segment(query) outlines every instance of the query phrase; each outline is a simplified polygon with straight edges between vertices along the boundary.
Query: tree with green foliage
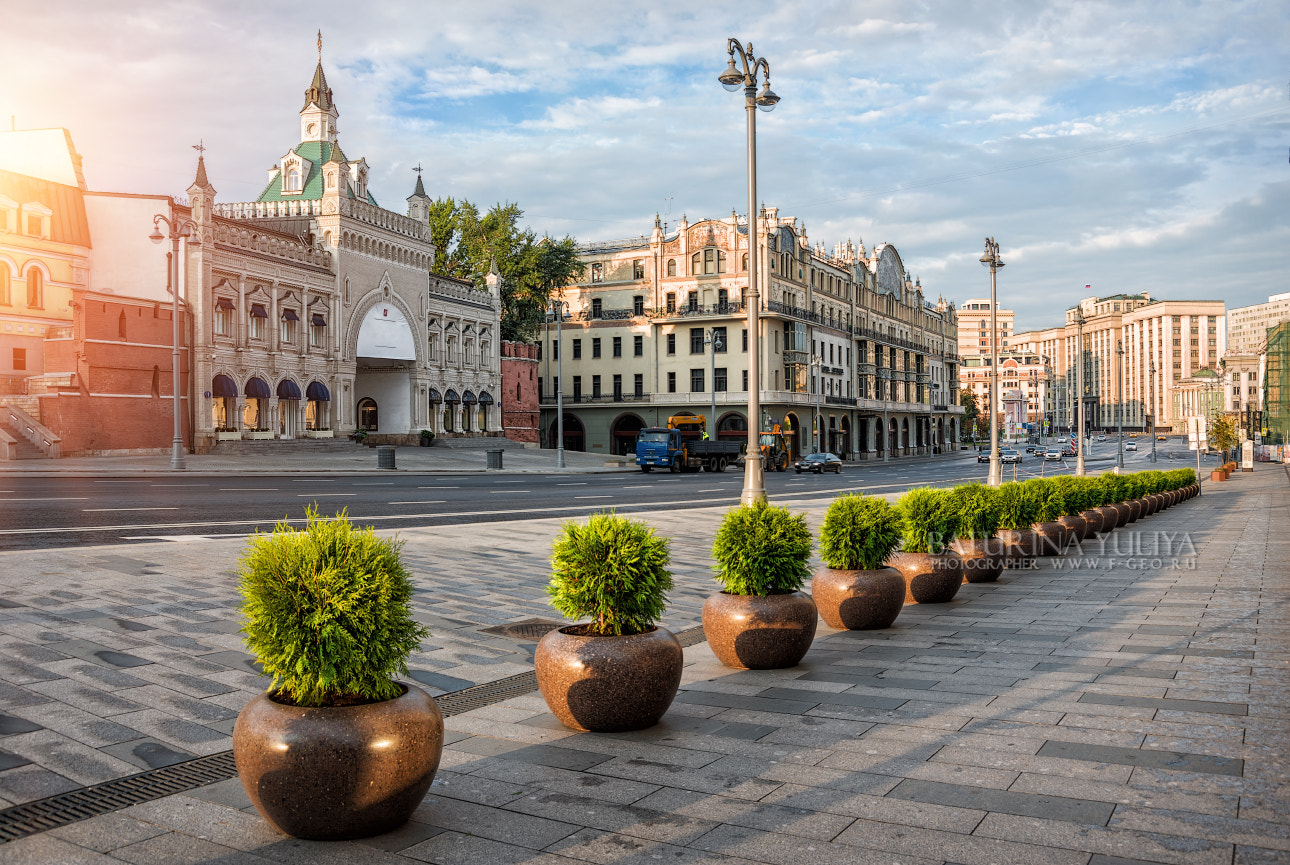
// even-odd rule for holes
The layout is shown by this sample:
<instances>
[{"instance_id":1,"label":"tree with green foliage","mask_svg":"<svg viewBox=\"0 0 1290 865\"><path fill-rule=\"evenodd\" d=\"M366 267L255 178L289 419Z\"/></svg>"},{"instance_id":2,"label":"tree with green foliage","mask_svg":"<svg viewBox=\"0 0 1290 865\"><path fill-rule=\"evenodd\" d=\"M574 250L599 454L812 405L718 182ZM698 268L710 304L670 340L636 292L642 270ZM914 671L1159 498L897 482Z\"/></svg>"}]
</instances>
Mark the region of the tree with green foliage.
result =
<instances>
[{"instance_id":1,"label":"tree with green foliage","mask_svg":"<svg viewBox=\"0 0 1290 865\"><path fill-rule=\"evenodd\" d=\"M431 202L429 209L431 239L437 250L432 272L482 285L492 267L496 266L501 282L502 310L501 339L531 343L537 340L551 294L563 286L581 277L585 268L577 253L576 241L570 235L558 240L547 236L539 238L533 231L518 225L523 212L516 203L497 204L482 215L476 205L464 199L443 198Z\"/></svg>"},{"instance_id":2,"label":"tree with green foliage","mask_svg":"<svg viewBox=\"0 0 1290 865\"><path fill-rule=\"evenodd\" d=\"M1209 434L1210 443L1222 453L1225 460L1229 451L1235 449L1239 443L1235 421L1230 417L1221 413L1216 413L1211 420Z\"/></svg>"},{"instance_id":3,"label":"tree with green foliage","mask_svg":"<svg viewBox=\"0 0 1290 865\"><path fill-rule=\"evenodd\" d=\"M959 392L959 403L965 410L962 422L961 428L967 435L977 429L978 419L980 412L976 396L970 388L962 388Z\"/></svg>"}]
</instances>

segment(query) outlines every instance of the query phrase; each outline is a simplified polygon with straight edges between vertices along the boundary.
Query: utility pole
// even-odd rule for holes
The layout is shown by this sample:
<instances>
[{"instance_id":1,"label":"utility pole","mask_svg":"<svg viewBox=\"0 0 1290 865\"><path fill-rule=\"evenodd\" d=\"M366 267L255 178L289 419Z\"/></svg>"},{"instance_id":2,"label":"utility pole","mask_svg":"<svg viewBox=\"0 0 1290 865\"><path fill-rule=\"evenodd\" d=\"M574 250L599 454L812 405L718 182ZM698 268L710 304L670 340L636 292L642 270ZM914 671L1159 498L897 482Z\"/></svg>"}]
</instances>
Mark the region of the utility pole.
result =
<instances>
[{"instance_id":1,"label":"utility pole","mask_svg":"<svg viewBox=\"0 0 1290 865\"><path fill-rule=\"evenodd\" d=\"M1154 387L1156 369L1153 356L1151 360L1149 370L1149 387L1151 403L1151 411L1149 415L1151 421L1149 425L1152 446L1151 457L1151 463L1157 462L1157 436L1155 432L1155 414L1156 408L1155 385Z\"/></svg>"},{"instance_id":2,"label":"utility pole","mask_svg":"<svg viewBox=\"0 0 1290 865\"><path fill-rule=\"evenodd\" d=\"M991 355L990 400L990 424L991 448L987 484L992 487L998 487L1002 484L997 409L999 402L999 355L997 321L996 280L997 270L1005 265L999 258L999 246L993 238L985 238L985 250L980 260L990 271L990 337Z\"/></svg>"},{"instance_id":3,"label":"utility pole","mask_svg":"<svg viewBox=\"0 0 1290 865\"><path fill-rule=\"evenodd\" d=\"M1082 329L1084 321L1082 307L1077 306L1075 310L1075 318L1077 326L1077 372L1076 401L1077 409L1075 413L1076 431L1076 476L1082 476L1086 474L1084 447L1084 355Z\"/></svg>"},{"instance_id":4,"label":"utility pole","mask_svg":"<svg viewBox=\"0 0 1290 865\"><path fill-rule=\"evenodd\" d=\"M1122 340L1117 340L1117 437L1118 443L1117 470L1122 474L1124 469L1123 417L1124 413L1123 390L1123 360L1124 352Z\"/></svg>"}]
</instances>

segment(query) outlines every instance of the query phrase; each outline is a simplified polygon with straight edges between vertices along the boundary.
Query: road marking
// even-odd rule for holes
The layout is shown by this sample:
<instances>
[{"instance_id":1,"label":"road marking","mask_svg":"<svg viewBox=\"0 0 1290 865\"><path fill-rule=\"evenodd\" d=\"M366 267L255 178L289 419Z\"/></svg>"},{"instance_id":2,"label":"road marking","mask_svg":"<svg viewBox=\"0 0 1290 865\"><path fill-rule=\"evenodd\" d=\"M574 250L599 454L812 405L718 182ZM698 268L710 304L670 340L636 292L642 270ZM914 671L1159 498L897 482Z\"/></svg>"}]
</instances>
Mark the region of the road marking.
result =
<instances>
[{"instance_id":1,"label":"road marking","mask_svg":"<svg viewBox=\"0 0 1290 865\"><path fill-rule=\"evenodd\" d=\"M460 487L456 486L420 486L416 489L460 489Z\"/></svg>"},{"instance_id":2,"label":"road marking","mask_svg":"<svg viewBox=\"0 0 1290 865\"><path fill-rule=\"evenodd\" d=\"M171 507L144 507L122 508L104 508L82 509L85 512L114 512L137 511L151 511L178 510L176 505Z\"/></svg>"},{"instance_id":3,"label":"road marking","mask_svg":"<svg viewBox=\"0 0 1290 865\"><path fill-rule=\"evenodd\" d=\"M723 492L730 487L724 487L722 488L715 488L701 489L697 491L701 493L712 492Z\"/></svg>"},{"instance_id":4,"label":"road marking","mask_svg":"<svg viewBox=\"0 0 1290 865\"><path fill-rule=\"evenodd\" d=\"M306 494L297 494L297 497L338 497L355 496L358 494L352 493L308 493Z\"/></svg>"},{"instance_id":5,"label":"road marking","mask_svg":"<svg viewBox=\"0 0 1290 865\"><path fill-rule=\"evenodd\" d=\"M50 501L68 501L87 500L89 497L48 497L44 498L21 498L4 500L6 503L11 502L27 502Z\"/></svg>"},{"instance_id":6,"label":"road marking","mask_svg":"<svg viewBox=\"0 0 1290 865\"><path fill-rule=\"evenodd\" d=\"M564 482L562 483L558 483L555 485L561 486L584 485L588 484L585 482Z\"/></svg>"},{"instance_id":7,"label":"road marking","mask_svg":"<svg viewBox=\"0 0 1290 865\"><path fill-rule=\"evenodd\" d=\"M209 484L200 483L198 484L152 484L153 487L205 487Z\"/></svg>"},{"instance_id":8,"label":"road marking","mask_svg":"<svg viewBox=\"0 0 1290 865\"><path fill-rule=\"evenodd\" d=\"M587 495L585 496L575 496L575 500L584 499L591 499L612 498L612 495Z\"/></svg>"},{"instance_id":9,"label":"road marking","mask_svg":"<svg viewBox=\"0 0 1290 865\"><path fill-rule=\"evenodd\" d=\"M526 482L522 480L496 480L492 482L495 484L516 484Z\"/></svg>"},{"instance_id":10,"label":"road marking","mask_svg":"<svg viewBox=\"0 0 1290 865\"><path fill-rule=\"evenodd\" d=\"M648 489L652 488L652 485L635 485L631 486L625 486L620 489L626 490L637 489Z\"/></svg>"},{"instance_id":11,"label":"road marking","mask_svg":"<svg viewBox=\"0 0 1290 865\"><path fill-rule=\"evenodd\" d=\"M216 491L278 491L277 488L220 488Z\"/></svg>"},{"instance_id":12,"label":"road marking","mask_svg":"<svg viewBox=\"0 0 1290 865\"><path fill-rule=\"evenodd\" d=\"M393 485L393 482L359 482L352 484L355 486L368 486L389 485Z\"/></svg>"},{"instance_id":13,"label":"road marking","mask_svg":"<svg viewBox=\"0 0 1290 865\"><path fill-rule=\"evenodd\" d=\"M128 479L124 480L96 480L93 482L100 484L134 483L148 483L149 481L145 479Z\"/></svg>"},{"instance_id":14,"label":"road marking","mask_svg":"<svg viewBox=\"0 0 1290 865\"><path fill-rule=\"evenodd\" d=\"M339 482L335 479L305 478L307 479L290 479L291 482L302 483L335 483Z\"/></svg>"},{"instance_id":15,"label":"road marking","mask_svg":"<svg viewBox=\"0 0 1290 865\"><path fill-rule=\"evenodd\" d=\"M395 505L424 505L445 503L445 500L429 500L425 501L395 501L387 503L392 506Z\"/></svg>"},{"instance_id":16,"label":"road marking","mask_svg":"<svg viewBox=\"0 0 1290 865\"><path fill-rule=\"evenodd\" d=\"M488 491L492 494L508 494L525 493L529 493L529 490L507 490L505 491Z\"/></svg>"}]
</instances>

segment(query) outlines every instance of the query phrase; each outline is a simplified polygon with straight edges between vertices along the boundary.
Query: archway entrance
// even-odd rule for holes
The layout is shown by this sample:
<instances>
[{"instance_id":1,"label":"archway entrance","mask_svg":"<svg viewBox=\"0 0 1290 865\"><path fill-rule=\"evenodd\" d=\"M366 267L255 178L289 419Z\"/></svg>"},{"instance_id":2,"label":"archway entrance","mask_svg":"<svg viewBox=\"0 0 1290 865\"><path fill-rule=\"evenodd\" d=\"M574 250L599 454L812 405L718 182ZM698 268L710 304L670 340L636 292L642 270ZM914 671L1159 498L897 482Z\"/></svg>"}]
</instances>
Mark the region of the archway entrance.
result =
<instances>
[{"instance_id":1,"label":"archway entrance","mask_svg":"<svg viewBox=\"0 0 1290 865\"><path fill-rule=\"evenodd\" d=\"M894 418L889 419L887 445L890 452L889 457L894 457L899 455L898 421Z\"/></svg>"},{"instance_id":2,"label":"archway entrance","mask_svg":"<svg viewBox=\"0 0 1290 865\"><path fill-rule=\"evenodd\" d=\"M564 438L563 447L567 451L585 452L585 430L580 420L574 415L568 413L564 414ZM548 441L556 442L559 434L557 421L552 421Z\"/></svg>"},{"instance_id":3,"label":"archway entrance","mask_svg":"<svg viewBox=\"0 0 1290 865\"><path fill-rule=\"evenodd\" d=\"M790 462L795 461L800 458L801 452L800 433L800 422L796 414L791 412L785 415L784 424L784 432L786 444L788 449Z\"/></svg>"},{"instance_id":4,"label":"archway entrance","mask_svg":"<svg viewBox=\"0 0 1290 865\"><path fill-rule=\"evenodd\" d=\"M365 399L380 404L379 426L373 412L373 427L363 427L382 433L403 434L410 432L414 426L410 375L416 360L414 336L407 319L396 305L386 301L374 305L364 316L357 335L355 394L361 405ZM358 426L363 426L361 413Z\"/></svg>"},{"instance_id":5,"label":"archway entrance","mask_svg":"<svg viewBox=\"0 0 1290 865\"><path fill-rule=\"evenodd\" d=\"M636 438L640 430L645 427L644 421L639 417L633 414L625 414L616 419L611 426L612 452L617 455L635 455ZM566 422L566 436L568 431L568 427Z\"/></svg>"},{"instance_id":6,"label":"archway entrance","mask_svg":"<svg viewBox=\"0 0 1290 865\"><path fill-rule=\"evenodd\" d=\"M851 437L849 422L849 417L843 416L840 422L840 430L834 452L843 459L849 459L850 455Z\"/></svg>"},{"instance_id":7,"label":"archway entrance","mask_svg":"<svg viewBox=\"0 0 1290 865\"><path fill-rule=\"evenodd\" d=\"M901 445L905 454L910 453L910 431L908 418L902 420L902 430Z\"/></svg>"},{"instance_id":8,"label":"archway entrance","mask_svg":"<svg viewBox=\"0 0 1290 865\"><path fill-rule=\"evenodd\" d=\"M717 437L722 440L747 441L747 420L741 413L731 412L722 416L719 420Z\"/></svg>"}]
</instances>

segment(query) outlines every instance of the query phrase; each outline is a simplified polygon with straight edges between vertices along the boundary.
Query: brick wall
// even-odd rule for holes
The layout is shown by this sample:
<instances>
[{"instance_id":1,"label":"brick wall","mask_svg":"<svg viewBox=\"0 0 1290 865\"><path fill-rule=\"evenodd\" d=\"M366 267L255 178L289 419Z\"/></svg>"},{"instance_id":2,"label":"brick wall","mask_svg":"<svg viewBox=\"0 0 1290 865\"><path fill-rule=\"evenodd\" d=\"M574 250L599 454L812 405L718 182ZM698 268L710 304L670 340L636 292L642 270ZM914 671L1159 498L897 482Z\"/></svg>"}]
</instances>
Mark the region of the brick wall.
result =
<instances>
[{"instance_id":1,"label":"brick wall","mask_svg":"<svg viewBox=\"0 0 1290 865\"><path fill-rule=\"evenodd\" d=\"M499 399L502 412L503 425L506 437L513 441L537 444L539 440L538 420L539 416L539 396L537 388L538 345L534 345L505 341L501 345L501 360L502 392Z\"/></svg>"}]
</instances>

